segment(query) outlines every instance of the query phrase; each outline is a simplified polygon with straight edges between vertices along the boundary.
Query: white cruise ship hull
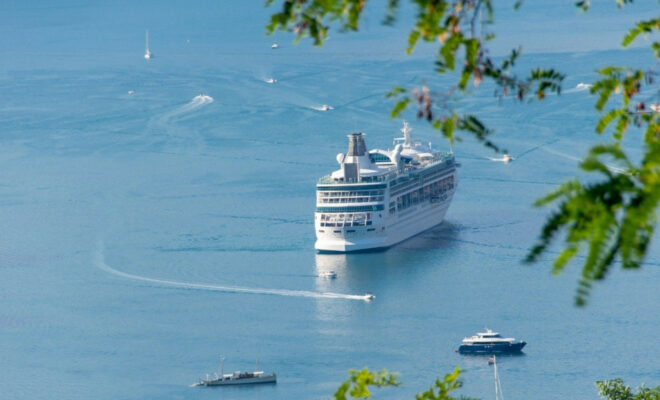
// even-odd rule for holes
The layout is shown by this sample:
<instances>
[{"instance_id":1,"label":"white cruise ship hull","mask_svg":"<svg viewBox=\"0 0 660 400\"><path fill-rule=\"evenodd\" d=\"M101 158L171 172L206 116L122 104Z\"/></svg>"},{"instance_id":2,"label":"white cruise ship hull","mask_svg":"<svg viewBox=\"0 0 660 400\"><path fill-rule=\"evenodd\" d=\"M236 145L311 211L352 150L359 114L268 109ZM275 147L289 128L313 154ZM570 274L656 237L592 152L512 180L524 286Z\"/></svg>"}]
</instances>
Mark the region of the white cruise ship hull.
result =
<instances>
[{"instance_id":1,"label":"white cruise ship hull","mask_svg":"<svg viewBox=\"0 0 660 400\"><path fill-rule=\"evenodd\" d=\"M434 202L426 201L390 216L386 209L374 216L374 224L370 226L334 227L329 228L320 226L319 212L315 219L316 236L315 249L320 252L335 252L344 253L348 252L371 251L388 248L434 227L442 222L453 198L457 182L457 176L454 171L453 176L455 183L453 189L445 193L445 197L440 201Z\"/></svg>"}]
</instances>

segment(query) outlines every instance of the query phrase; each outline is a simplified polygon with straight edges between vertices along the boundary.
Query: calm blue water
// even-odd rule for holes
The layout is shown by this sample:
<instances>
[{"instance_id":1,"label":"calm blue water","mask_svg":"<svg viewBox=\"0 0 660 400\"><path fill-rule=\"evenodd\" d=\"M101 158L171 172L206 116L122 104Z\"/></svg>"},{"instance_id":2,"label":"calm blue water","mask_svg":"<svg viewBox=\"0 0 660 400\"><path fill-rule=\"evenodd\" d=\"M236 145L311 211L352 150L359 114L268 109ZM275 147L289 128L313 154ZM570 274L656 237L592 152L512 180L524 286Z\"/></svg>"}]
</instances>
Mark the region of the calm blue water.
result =
<instances>
[{"instance_id":1,"label":"calm blue water","mask_svg":"<svg viewBox=\"0 0 660 400\"><path fill-rule=\"evenodd\" d=\"M518 159L509 165L489 161L494 155L468 138L453 149L462 165L458 190L444 224L380 254L318 255L314 252L313 216L316 179L335 168L334 154L345 150L347 132L365 130L369 147L389 147L401 124L388 118L391 103L382 95L393 86L425 82L441 87L452 79L434 77L427 47L409 58L402 56L404 25L392 30L379 27L380 10L368 15L363 36L333 35L323 50L292 46L289 36L263 37L269 11L260 4L229 7L221 2L174 3L90 2L86 3L7 2L0 6L0 355L0 399L313 399L329 397L351 368L387 368L401 373L405 386L376 393L379 398L411 398L458 364L466 370L463 394L487 399L493 396L492 370L483 358L461 356L454 352L462 338L486 326L528 341L524 356L502 358L498 364L506 399L596 399L594 380L621 377L631 385L660 383L658 264L660 256L656 240L642 271L615 272L595 290L586 309L572 307L579 265L556 278L550 275L551 254L532 267L520 263L543 221L544 212L530 208L533 200L575 174L577 161L594 141L594 98L574 86L594 80L597 66L628 63L654 65L647 52L637 49L621 52L612 43L630 21L646 17L651 6L639 6L620 16L613 5L580 17L567 1L564 9L526 3L520 15L502 10L503 50L526 40L533 51L520 61L521 70L538 65L552 65L567 73L564 95L524 106L506 99L498 104L487 87L457 105L460 110L477 113L499 132L497 141ZM261 368L279 373L277 386L206 389L187 386L218 367L219 355L226 355L225 370L250 369L258 356ZM442 139L410 113L417 138L444 146ZM372 302L318 296L322 291L360 296L369 290L378 297ZM144 28L150 28L152 61L142 59ZM558 19L557 29L536 29L544 14ZM331 281L315 278L325 270L336 270L339 278ZM634 156L641 154L635 137L627 141ZM201 92L213 97L213 103L192 100ZM324 103L336 108L326 113L313 109ZM524 14L520 32L509 27ZM275 52L269 48L274 39L283 46ZM270 289L272 294L248 293L254 289ZM122 272L145 279L128 279Z\"/></svg>"}]
</instances>

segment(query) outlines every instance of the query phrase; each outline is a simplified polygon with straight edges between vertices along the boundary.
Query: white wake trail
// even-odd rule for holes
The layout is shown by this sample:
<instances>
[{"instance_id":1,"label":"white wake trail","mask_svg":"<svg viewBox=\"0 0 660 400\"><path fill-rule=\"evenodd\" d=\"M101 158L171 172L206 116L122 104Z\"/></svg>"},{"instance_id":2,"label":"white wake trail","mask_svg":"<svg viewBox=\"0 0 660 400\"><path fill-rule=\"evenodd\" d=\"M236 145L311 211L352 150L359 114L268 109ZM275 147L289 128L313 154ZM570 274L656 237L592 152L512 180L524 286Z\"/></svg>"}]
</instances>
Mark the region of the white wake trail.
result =
<instances>
[{"instance_id":1,"label":"white wake trail","mask_svg":"<svg viewBox=\"0 0 660 400\"><path fill-rule=\"evenodd\" d=\"M579 163L583 161L581 158L573 156L572 155L560 152L548 147L544 147L543 150L549 153L571 160L575 161ZM605 165L612 173L619 174L625 173L627 171L623 168L604 163Z\"/></svg>"},{"instance_id":2,"label":"white wake trail","mask_svg":"<svg viewBox=\"0 0 660 400\"><path fill-rule=\"evenodd\" d=\"M95 260L96 266L102 270L113 275L128 279L152 283L165 286L182 288L186 289L215 291L231 293L238 293L272 295L292 297L324 298L335 299L342 299L367 301L372 299L367 295L355 295L327 292L317 292L297 290L274 289L260 288L251 288L236 286L226 286L210 284L192 283L152 278L131 274L117 270L106 264L104 260L103 251L101 250L96 253Z\"/></svg>"},{"instance_id":3,"label":"white wake trail","mask_svg":"<svg viewBox=\"0 0 660 400\"><path fill-rule=\"evenodd\" d=\"M162 115L159 119L161 122L166 123L175 118L195 110L205 105L212 103L214 100L210 95L201 94L194 97L190 102L183 105L173 110Z\"/></svg>"}]
</instances>

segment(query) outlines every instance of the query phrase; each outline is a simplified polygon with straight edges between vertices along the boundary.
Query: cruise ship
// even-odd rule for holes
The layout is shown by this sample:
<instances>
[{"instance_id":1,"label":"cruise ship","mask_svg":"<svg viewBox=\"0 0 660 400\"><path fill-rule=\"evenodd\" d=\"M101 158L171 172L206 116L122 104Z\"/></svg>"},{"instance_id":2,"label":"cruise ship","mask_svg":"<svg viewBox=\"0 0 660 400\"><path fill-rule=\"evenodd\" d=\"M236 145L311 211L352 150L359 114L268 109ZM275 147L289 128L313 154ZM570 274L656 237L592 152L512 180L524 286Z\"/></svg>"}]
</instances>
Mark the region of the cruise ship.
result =
<instances>
[{"instance_id":1,"label":"cruise ship","mask_svg":"<svg viewBox=\"0 0 660 400\"><path fill-rule=\"evenodd\" d=\"M412 139L410 126L404 121L403 137L394 138L394 150L367 150L364 133L353 133L348 135L349 142L347 154L337 154L338 169L330 175L322 177L317 184L317 202L315 216L316 243L315 248L320 252L352 252L387 248L441 223L450 204L458 183L457 164L452 153L434 151L430 143L426 145Z\"/></svg>"}]
</instances>

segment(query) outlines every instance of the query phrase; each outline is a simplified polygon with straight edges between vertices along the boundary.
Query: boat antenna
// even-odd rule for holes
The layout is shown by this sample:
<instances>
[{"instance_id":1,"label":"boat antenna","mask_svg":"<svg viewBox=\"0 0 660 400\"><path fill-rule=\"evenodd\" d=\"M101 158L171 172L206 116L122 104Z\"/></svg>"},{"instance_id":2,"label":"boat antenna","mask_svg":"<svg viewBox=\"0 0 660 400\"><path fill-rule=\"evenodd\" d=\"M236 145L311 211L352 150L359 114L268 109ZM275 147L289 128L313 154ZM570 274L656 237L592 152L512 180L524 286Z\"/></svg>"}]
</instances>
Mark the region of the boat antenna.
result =
<instances>
[{"instance_id":1,"label":"boat antenna","mask_svg":"<svg viewBox=\"0 0 660 400\"><path fill-rule=\"evenodd\" d=\"M410 133L412 130L409 125L407 121L403 120L403 127L400 131L404 134L405 142L406 144L411 145L412 145L412 141Z\"/></svg>"}]
</instances>

